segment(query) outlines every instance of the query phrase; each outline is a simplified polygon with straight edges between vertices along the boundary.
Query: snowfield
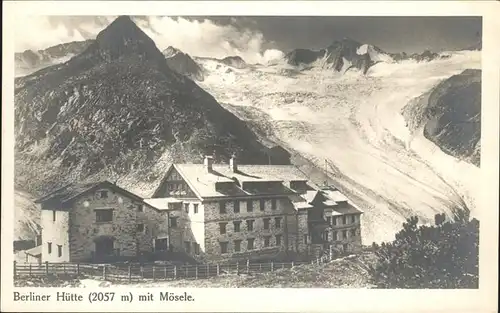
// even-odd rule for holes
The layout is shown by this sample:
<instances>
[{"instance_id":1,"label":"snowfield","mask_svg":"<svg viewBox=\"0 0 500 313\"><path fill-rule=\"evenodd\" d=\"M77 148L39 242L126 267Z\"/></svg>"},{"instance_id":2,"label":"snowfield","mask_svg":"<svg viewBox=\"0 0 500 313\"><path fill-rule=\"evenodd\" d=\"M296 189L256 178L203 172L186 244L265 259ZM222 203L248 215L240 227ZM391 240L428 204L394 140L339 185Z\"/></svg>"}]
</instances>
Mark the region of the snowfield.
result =
<instances>
[{"instance_id":1,"label":"snowfield","mask_svg":"<svg viewBox=\"0 0 500 313\"><path fill-rule=\"evenodd\" d=\"M449 52L450 58L427 62L405 61L398 63L379 63L370 68L366 76L357 71L351 70L343 74L319 67L300 69L282 64L265 66L257 65L242 69L234 69L212 60L199 61L207 71L207 77L199 85L210 93L223 105L241 118L270 131L267 135L277 142L298 152L321 167L325 167L325 160L328 160L328 169L340 189L352 198L365 212L363 219L363 239L365 244L393 239L396 232L407 217L417 214L423 222L432 222L435 213L444 212L451 214L450 207L466 205L474 212L479 193L477 181L480 175L479 168L448 155L443 152L419 132L411 136L400 110L412 99L428 91L442 80L469 68L481 69L481 51ZM246 114L250 109L256 114Z\"/></svg>"}]
</instances>

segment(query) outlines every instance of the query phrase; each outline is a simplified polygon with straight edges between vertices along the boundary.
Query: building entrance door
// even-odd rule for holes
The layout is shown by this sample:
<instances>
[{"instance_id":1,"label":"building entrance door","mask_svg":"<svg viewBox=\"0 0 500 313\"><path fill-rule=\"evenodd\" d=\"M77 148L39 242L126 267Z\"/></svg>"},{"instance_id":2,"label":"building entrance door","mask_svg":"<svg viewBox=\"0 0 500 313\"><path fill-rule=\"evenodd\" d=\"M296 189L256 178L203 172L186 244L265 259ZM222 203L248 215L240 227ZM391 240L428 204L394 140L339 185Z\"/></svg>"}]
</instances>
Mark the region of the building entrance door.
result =
<instances>
[{"instance_id":1,"label":"building entrance door","mask_svg":"<svg viewBox=\"0 0 500 313\"><path fill-rule=\"evenodd\" d=\"M101 237L100 237L95 240L95 254L96 258L101 258L114 255L114 238L105 236Z\"/></svg>"}]
</instances>

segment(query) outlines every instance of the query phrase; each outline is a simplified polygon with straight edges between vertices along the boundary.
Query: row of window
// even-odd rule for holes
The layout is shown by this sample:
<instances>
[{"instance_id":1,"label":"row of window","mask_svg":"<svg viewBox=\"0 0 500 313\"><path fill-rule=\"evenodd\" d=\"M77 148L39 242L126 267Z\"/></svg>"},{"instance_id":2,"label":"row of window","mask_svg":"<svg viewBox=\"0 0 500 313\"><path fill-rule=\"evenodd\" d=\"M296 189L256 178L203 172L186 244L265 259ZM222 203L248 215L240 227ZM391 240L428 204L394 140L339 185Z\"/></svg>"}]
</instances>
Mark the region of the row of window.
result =
<instances>
[{"instance_id":1,"label":"row of window","mask_svg":"<svg viewBox=\"0 0 500 313\"><path fill-rule=\"evenodd\" d=\"M246 220L245 222L247 231L252 231L254 230L254 226L255 220L253 219L251 220ZM282 217L275 217L274 220L274 227L279 230L282 226ZM220 222L219 224L220 234L225 234L227 231L227 226L228 222ZM271 218L263 218L263 229L266 230L270 229L271 222ZM241 227L242 221L233 221L233 228L234 232L239 232L241 231Z\"/></svg>"},{"instance_id":2,"label":"row of window","mask_svg":"<svg viewBox=\"0 0 500 313\"><path fill-rule=\"evenodd\" d=\"M259 210L261 211L265 211L265 205L266 201L265 199L261 199L257 201L255 200L246 200L246 212L254 212L254 208L256 210L258 205ZM219 213L222 214L226 214L227 212L227 201L222 201L220 202L219 203ZM233 213L240 213L240 203L244 201L241 201L237 200L233 201ZM276 210L277 208L277 200L275 199L271 199L271 210Z\"/></svg>"},{"instance_id":3,"label":"row of window","mask_svg":"<svg viewBox=\"0 0 500 313\"><path fill-rule=\"evenodd\" d=\"M357 222L357 218L356 215L343 215L345 216L337 217L327 217L327 223L332 226L352 224Z\"/></svg>"},{"instance_id":4,"label":"row of window","mask_svg":"<svg viewBox=\"0 0 500 313\"><path fill-rule=\"evenodd\" d=\"M331 240L334 241L345 239L352 237L356 237L356 229L349 229L351 230L333 231L332 232L332 236ZM329 234L329 232L327 231L323 233L323 239L327 241L330 241Z\"/></svg>"},{"instance_id":5,"label":"row of window","mask_svg":"<svg viewBox=\"0 0 500 313\"><path fill-rule=\"evenodd\" d=\"M50 254L52 253L52 242L48 242L47 245L48 251L47 249L49 255ZM62 245L57 245L58 253L58 257L61 257L62 255Z\"/></svg>"},{"instance_id":6,"label":"row of window","mask_svg":"<svg viewBox=\"0 0 500 313\"><path fill-rule=\"evenodd\" d=\"M191 252L191 246L192 246L194 254L197 255L201 254L200 253L200 246L198 243L194 242L185 241L184 244L186 253L190 254Z\"/></svg>"},{"instance_id":7,"label":"row of window","mask_svg":"<svg viewBox=\"0 0 500 313\"><path fill-rule=\"evenodd\" d=\"M229 242L223 241L225 242L219 242L221 255L229 252ZM238 239L240 240L234 240L233 243L233 252L241 252L242 244L243 240ZM248 238L246 241L246 250L254 250L255 248L255 238ZM263 246L266 247L271 247L271 237L273 236L264 236L263 239ZM276 235L275 237L275 241L274 245L277 246L281 246L282 240L282 235Z\"/></svg>"},{"instance_id":8,"label":"row of window","mask_svg":"<svg viewBox=\"0 0 500 313\"><path fill-rule=\"evenodd\" d=\"M193 213L196 214L198 213L198 208L199 204L198 203L194 203L192 204L193 208ZM190 212L190 203L184 203L185 212L188 213Z\"/></svg>"}]
</instances>

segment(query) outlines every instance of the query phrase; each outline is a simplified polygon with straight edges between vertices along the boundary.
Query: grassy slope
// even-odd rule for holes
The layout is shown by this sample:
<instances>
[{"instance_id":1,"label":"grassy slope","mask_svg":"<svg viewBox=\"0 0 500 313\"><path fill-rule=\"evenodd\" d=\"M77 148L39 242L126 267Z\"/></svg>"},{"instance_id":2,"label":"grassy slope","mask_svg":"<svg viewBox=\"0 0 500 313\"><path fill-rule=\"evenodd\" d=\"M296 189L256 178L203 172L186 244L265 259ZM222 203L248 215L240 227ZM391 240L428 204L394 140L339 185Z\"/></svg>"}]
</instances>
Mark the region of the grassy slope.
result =
<instances>
[{"instance_id":1,"label":"grassy slope","mask_svg":"<svg viewBox=\"0 0 500 313\"><path fill-rule=\"evenodd\" d=\"M135 282L129 285L123 285L123 287L129 286L146 287L182 287L205 288L226 288L230 287L245 288L255 288L259 287L264 288L370 288L374 287L369 280L369 276L366 269L368 264L374 263L374 255L368 251L358 256L353 255L335 260L327 264L319 265L304 265L295 267L291 269L278 270L274 272L258 274L243 274L237 275L233 274L223 275L209 279L166 281L157 281L159 282L146 281L139 283ZM114 285L113 283L90 279L76 280L45 281L38 279L25 279L16 281L16 286L33 286L40 285L47 286L47 284L54 286L93 287Z\"/></svg>"}]
</instances>

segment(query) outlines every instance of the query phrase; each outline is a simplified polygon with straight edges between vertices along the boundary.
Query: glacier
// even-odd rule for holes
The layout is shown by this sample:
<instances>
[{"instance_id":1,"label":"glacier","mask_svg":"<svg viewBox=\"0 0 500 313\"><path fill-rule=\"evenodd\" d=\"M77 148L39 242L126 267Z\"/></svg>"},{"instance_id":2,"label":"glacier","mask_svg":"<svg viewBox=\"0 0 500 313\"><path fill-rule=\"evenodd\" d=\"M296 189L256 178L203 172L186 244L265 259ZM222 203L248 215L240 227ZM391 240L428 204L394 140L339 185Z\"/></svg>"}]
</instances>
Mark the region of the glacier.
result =
<instances>
[{"instance_id":1,"label":"glacier","mask_svg":"<svg viewBox=\"0 0 500 313\"><path fill-rule=\"evenodd\" d=\"M444 212L450 216L454 207L468 207L474 215L480 193L477 182L480 174L480 168L446 154L423 136L422 131L410 134L400 110L412 99L428 91L441 81L468 69L481 69L481 51L446 52L451 57L425 62L407 60L396 62L380 62L371 67L365 76L358 71L336 72L323 67L299 68L278 61L271 65L255 65L242 69L231 68L214 60L198 60L207 71L207 77L199 85L213 95L220 103L239 117L260 128L271 130L265 135L284 146L296 151L320 167L325 168L340 190L344 192L365 211L362 221L363 244L392 240L407 217L418 216L423 223L433 222L434 214ZM370 53L369 46L365 48L362 52Z\"/></svg>"}]
</instances>

